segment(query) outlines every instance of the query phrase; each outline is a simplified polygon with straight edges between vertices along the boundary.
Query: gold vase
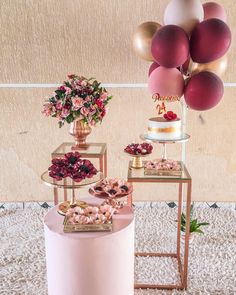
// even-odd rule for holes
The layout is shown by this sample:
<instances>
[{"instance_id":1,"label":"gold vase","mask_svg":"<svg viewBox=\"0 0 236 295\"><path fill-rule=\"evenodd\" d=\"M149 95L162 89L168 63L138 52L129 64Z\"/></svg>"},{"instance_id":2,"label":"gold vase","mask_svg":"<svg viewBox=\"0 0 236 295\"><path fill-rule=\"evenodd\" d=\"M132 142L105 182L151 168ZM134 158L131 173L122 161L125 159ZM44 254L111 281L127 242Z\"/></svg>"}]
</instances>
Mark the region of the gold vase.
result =
<instances>
[{"instance_id":1,"label":"gold vase","mask_svg":"<svg viewBox=\"0 0 236 295\"><path fill-rule=\"evenodd\" d=\"M143 164L142 157L140 156L133 156L132 164L132 168L139 169L139 168L143 168Z\"/></svg>"},{"instance_id":2,"label":"gold vase","mask_svg":"<svg viewBox=\"0 0 236 295\"><path fill-rule=\"evenodd\" d=\"M86 139L89 134L90 134L92 129L91 128L87 123L85 123L81 120L76 120L71 123L70 124L69 133L73 136L75 141L75 145L71 148L74 149L82 148L86 149L88 146L87 142L86 144Z\"/></svg>"}]
</instances>

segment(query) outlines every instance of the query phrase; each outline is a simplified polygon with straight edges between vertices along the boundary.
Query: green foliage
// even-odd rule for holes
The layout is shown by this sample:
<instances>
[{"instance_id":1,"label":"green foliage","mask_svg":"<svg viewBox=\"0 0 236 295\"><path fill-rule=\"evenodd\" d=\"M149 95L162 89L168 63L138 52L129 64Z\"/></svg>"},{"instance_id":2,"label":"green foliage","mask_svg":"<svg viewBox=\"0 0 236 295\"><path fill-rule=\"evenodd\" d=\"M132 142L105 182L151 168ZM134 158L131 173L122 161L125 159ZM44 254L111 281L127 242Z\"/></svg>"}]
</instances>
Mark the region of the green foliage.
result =
<instances>
[{"instance_id":1,"label":"green foliage","mask_svg":"<svg viewBox=\"0 0 236 295\"><path fill-rule=\"evenodd\" d=\"M203 226L209 225L209 223L205 222L198 222L198 219L193 219L193 203L190 208L190 233L198 233L202 234L204 233L200 228ZM186 215L187 214L183 213L181 215L181 231L184 232L186 231Z\"/></svg>"}]
</instances>

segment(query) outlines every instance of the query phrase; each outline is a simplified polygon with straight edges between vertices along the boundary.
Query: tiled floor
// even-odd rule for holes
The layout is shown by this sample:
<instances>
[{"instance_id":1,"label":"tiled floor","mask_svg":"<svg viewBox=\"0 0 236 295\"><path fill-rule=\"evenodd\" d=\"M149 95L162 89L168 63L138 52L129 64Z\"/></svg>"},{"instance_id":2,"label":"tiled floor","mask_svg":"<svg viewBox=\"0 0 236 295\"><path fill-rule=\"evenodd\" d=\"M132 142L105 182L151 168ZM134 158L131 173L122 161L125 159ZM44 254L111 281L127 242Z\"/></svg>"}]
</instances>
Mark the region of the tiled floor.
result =
<instances>
[{"instance_id":1,"label":"tiled floor","mask_svg":"<svg viewBox=\"0 0 236 295\"><path fill-rule=\"evenodd\" d=\"M46 208L53 207L53 202L11 202L9 203L0 203L0 209L17 209L32 208L32 209L41 207L42 208ZM227 208L231 209L236 210L236 203L234 202L230 203L222 202L194 202L194 206L195 208L199 207L204 208L209 208L209 207L213 209L223 208ZM171 208L175 208L178 204L174 202L135 202L134 205L136 207L145 207L143 208L149 207L153 208L155 207L162 208L160 207L165 207L167 206Z\"/></svg>"}]
</instances>

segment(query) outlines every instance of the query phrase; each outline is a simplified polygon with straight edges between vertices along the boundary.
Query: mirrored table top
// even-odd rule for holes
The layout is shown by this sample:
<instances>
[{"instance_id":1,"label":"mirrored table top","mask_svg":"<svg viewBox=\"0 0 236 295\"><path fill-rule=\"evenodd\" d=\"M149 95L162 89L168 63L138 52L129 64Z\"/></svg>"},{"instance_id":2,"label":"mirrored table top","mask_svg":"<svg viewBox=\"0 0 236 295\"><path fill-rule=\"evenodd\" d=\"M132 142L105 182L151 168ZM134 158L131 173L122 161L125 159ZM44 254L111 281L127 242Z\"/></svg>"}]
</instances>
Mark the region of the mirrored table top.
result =
<instances>
[{"instance_id":1,"label":"mirrored table top","mask_svg":"<svg viewBox=\"0 0 236 295\"><path fill-rule=\"evenodd\" d=\"M72 179L69 177L63 179L59 181L55 179L50 176L49 175L48 171L45 171L41 176L41 178L44 184L48 185L48 186L60 188L73 189L78 188L89 185L94 184L104 179L104 177L103 173L99 172L91 178L87 178L83 180L80 182L76 182Z\"/></svg>"},{"instance_id":2,"label":"mirrored table top","mask_svg":"<svg viewBox=\"0 0 236 295\"><path fill-rule=\"evenodd\" d=\"M88 147L86 149L84 148L80 148L72 149L72 148L74 145L74 143L70 142L63 142L58 148L52 152L52 158L59 157L69 152L77 151L78 152L83 156L100 156L104 154L107 146L106 143L88 143Z\"/></svg>"}]
</instances>

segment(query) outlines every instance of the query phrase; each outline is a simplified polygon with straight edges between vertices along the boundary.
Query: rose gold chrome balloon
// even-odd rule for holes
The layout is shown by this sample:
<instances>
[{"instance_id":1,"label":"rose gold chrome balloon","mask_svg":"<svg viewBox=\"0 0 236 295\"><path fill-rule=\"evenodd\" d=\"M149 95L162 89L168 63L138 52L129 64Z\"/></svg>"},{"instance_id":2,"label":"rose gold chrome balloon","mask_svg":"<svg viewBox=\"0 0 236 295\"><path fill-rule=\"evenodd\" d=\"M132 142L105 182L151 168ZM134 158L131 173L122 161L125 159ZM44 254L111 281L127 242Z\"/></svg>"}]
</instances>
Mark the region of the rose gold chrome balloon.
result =
<instances>
[{"instance_id":1,"label":"rose gold chrome balloon","mask_svg":"<svg viewBox=\"0 0 236 295\"><path fill-rule=\"evenodd\" d=\"M152 61L154 60L151 53L151 44L153 36L157 30L161 29L161 25L155 22L145 22L138 26L133 36L133 47L138 56L148 61Z\"/></svg>"},{"instance_id":2,"label":"rose gold chrome balloon","mask_svg":"<svg viewBox=\"0 0 236 295\"><path fill-rule=\"evenodd\" d=\"M228 62L227 55L224 56L212 62L208 63L202 63L204 64L199 63L195 63L191 60L190 60L188 68L188 73L191 75L193 75L203 71L213 72L214 73L220 77L222 77L226 71Z\"/></svg>"}]
</instances>

